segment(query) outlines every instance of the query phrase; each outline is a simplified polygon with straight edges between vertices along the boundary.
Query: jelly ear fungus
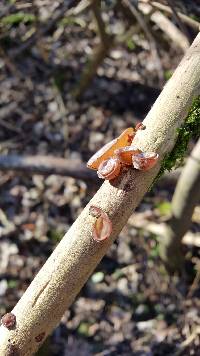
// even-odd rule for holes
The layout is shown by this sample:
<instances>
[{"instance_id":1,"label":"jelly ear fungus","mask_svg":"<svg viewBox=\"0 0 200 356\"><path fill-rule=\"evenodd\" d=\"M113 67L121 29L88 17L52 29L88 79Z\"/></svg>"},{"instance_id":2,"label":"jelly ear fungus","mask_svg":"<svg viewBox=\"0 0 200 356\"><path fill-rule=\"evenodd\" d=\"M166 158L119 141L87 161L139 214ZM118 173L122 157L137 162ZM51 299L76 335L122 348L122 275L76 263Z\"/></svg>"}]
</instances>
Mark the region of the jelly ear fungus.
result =
<instances>
[{"instance_id":1,"label":"jelly ear fungus","mask_svg":"<svg viewBox=\"0 0 200 356\"><path fill-rule=\"evenodd\" d=\"M114 153L115 150L122 147L129 146L131 145L133 139L135 134L135 130L132 128L128 128L124 131L123 131L121 135L115 139L114 139L106 144L91 157L87 163L87 167L91 169L98 170L99 167L102 162L109 159L109 158L113 157Z\"/></svg>"},{"instance_id":2,"label":"jelly ear fungus","mask_svg":"<svg viewBox=\"0 0 200 356\"><path fill-rule=\"evenodd\" d=\"M102 179L111 180L115 178L119 175L121 168L121 163L119 159L111 157L107 160L103 161L100 165L97 172L98 177Z\"/></svg>"},{"instance_id":3,"label":"jelly ear fungus","mask_svg":"<svg viewBox=\"0 0 200 356\"><path fill-rule=\"evenodd\" d=\"M138 154L132 156L132 159L133 167L138 170L147 171L152 168L154 167L158 160L159 155L157 153L151 152L142 152Z\"/></svg>"},{"instance_id":4,"label":"jelly ear fungus","mask_svg":"<svg viewBox=\"0 0 200 356\"><path fill-rule=\"evenodd\" d=\"M96 218L96 221L95 221L93 226L92 237L95 241L100 242L105 240L111 235L112 231L112 223L108 216L101 208L94 206L91 205L89 209L90 215L91 215Z\"/></svg>"}]
</instances>

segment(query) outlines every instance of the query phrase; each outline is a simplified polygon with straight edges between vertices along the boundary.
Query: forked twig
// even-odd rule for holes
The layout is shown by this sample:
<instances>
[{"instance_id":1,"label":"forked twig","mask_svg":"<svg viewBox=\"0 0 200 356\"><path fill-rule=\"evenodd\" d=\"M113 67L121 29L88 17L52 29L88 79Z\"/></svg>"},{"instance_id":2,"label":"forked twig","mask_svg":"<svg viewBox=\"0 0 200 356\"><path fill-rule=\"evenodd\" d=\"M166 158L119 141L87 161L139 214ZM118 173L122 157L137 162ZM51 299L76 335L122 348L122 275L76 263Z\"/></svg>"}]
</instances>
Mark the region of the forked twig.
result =
<instances>
[{"instance_id":1,"label":"forked twig","mask_svg":"<svg viewBox=\"0 0 200 356\"><path fill-rule=\"evenodd\" d=\"M185 35L188 39L190 43L191 41L191 39L188 31L187 28L180 18L178 13L174 5L173 1L169 0L167 0L168 3L170 8L172 9L172 12L177 23L181 30Z\"/></svg>"},{"instance_id":2,"label":"forked twig","mask_svg":"<svg viewBox=\"0 0 200 356\"><path fill-rule=\"evenodd\" d=\"M179 17L185 23L189 26L191 27L198 32L200 29L200 23L197 21L184 14L179 11L177 11L177 13ZM156 1L151 1L151 5L156 8L165 12L169 14L173 14L173 13L172 9L168 6L163 4ZM139 1L142 2L142 0Z\"/></svg>"}]
</instances>

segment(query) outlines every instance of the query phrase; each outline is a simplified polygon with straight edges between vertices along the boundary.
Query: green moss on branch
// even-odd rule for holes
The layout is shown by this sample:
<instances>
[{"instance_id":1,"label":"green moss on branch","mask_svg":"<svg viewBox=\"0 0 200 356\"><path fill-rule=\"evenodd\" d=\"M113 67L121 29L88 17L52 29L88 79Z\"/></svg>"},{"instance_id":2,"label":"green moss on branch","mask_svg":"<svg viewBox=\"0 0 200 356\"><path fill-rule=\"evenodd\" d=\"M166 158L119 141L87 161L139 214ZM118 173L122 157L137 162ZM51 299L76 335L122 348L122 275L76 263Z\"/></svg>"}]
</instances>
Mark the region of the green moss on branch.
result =
<instances>
[{"instance_id":1,"label":"green moss on branch","mask_svg":"<svg viewBox=\"0 0 200 356\"><path fill-rule=\"evenodd\" d=\"M156 178L156 182L158 178L159 179L166 170L170 171L172 168L176 168L182 164L186 153L189 141L191 137L197 138L200 134L200 96L193 100L193 103L186 118L184 123L181 127L177 129L178 135L176 143L173 149L170 153L166 155L163 161L159 172Z\"/></svg>"}]
</instances>

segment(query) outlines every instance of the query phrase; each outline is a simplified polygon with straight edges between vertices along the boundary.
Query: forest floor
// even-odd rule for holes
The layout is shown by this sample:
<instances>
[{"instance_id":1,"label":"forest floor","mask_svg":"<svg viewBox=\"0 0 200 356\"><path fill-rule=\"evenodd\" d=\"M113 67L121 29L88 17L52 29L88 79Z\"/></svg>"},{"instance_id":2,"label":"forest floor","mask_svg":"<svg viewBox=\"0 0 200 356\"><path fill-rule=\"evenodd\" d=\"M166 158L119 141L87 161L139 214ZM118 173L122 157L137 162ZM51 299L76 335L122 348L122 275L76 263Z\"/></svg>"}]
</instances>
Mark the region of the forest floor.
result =
<instances>
[{"instance_id":1,"label":"forest floor","mask_svg":"<svg viewBox=\"0 0 200 356\"><path fill-rule=\"evenodd\" d=\"M41 1L37 0L32 3L22 1L2 1L0 19L0 80L1 84L0 107L0 154L47 155L85 162L104 144L120 134L124 129L142 121L159 94L161 87L158 83L158 68L151 55L145 35L135 35L120 46L113 48L100 67L90 87L78 101L72 95L87 60L98 41L90 12L70 19L62 10L62 2ZM60 324L48 339L38 355L102 356L118 355L129 356L200 355L200 288L198 283L200 256L200 245L197 238L199 232L200 208L195 209L189 233L196 238L196 243L184 244L186 260L182 273L169 275L159 257L158 236L148 230L149 223L159 225L169 220L172 195L176 182L165 180L163 184L157 184L147 194L91 277L70 309L65 313ZM0 316L12 309L64 234L96 191L96 185L82 180L54 175L47 176L7 171L0 174ZM182 54L164 34L158 46L165 80L167 80L180 61ZM124 24L120 17L115 19L111 10L110 28L114 33ZM62 15L48 30L47 24L55 18L57 6ZM38 28L45 30L31 43L30 38ZM22 46L30 41L25 50ZM42 23L38 24L38 17Z\"/></svg>"}]
</instances>

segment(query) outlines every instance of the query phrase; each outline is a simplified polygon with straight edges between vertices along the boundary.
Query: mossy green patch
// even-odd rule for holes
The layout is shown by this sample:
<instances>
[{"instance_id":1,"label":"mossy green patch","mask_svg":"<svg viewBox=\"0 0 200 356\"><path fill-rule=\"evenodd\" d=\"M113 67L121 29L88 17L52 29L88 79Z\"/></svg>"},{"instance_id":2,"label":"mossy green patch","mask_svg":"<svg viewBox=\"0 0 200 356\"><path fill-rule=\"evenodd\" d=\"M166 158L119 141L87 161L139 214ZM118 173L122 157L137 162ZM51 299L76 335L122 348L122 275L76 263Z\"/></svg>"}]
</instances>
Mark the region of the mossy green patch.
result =
<instances>
[{"instance_id":1,"label":"mossy green patch","mask_svg":"<svg viewBox=\"0 0 200 356\"><path fill-rule=\"evenodd\" d=\"M164 72L164 76L165 80L169 80L171 77L173 73L172 70L167 70Z\"/></svg>"},{"instance_id":2,"label":"mossy green patch","mask_svg":"<svg viewBox=\"0 0 200 356\"><path fill-rule=\"evenodd\" d=\"M86 27L86 23L83 19L76 17L65 17L59 22L59 26L62 27L64 27L74 25L80 26L80 27L84 28Z\"/></svg>"},{"instance_id":3,"label":"mossy green patch","mask_svg":"<svg viewBox=\"0 0 200 356\"><path fill-rule=\"evenodd\" d=\"M163 202L158 203L157 202L156 207L159 211L162 216L169 215L171 212L171 203L167 201L163 201Z\"/></svg>"},{"instance_id":4,"label":"mossy green patch","mask_svg":"<svg viewBox=\"0 0 200 356\"><path fill-rule=\"evenodd\" d=\"M79 326L77 330L78 334L83 335L81 336L88 337L89 335L89 328L91 324L89 322L83 321L79 324Z\"/></svg>"},{"instance_id":5,"label":"mossy green patch","mask_svg":"<svg viewBox=\"0 0 200 356\"><path fill-rule=\"evenodd\" d=\"M48 238L53 242L56 243L60 242L64 234L64 231L59 230L55 229L50 229L47 233Z\"/></svg>"},{"instance_id":6,"label":"mossy green patch","mask_svg":"<svg viewBox=\"0 0 200 356\"><path fill-rule=\"evenodd\" d=\"M36 19L35 15L30 13L25 13L21 11L4 17L0 20L0 23L4 25L17 25L22 22L23 23L30 23L35 21Z\"/></svg>"},{"instance_id":7,"label":"mossy green patch","mask_svg":"<svg viewBox=\"0 0 200 356\"><path fill-rule=\"evenodd\" d=\"M149 260L153 260L158 258L159 256L159 247L157 243L153 248L150 249L148 257Z\"/></svg>"},{"instance_id":8,"label":"mossy green patch","mask_svg":"<svg viewBox=\"0 0 200 356\"><path fill-rule=\"evenodd\" d=\"M13 279L9 280L7 284L8 288L12 288L13 289L17 287L18 283L18 281Z\"/></svg>"},{"instance_id":9,"label":"mossy green patch","mask_svg":"<svg viewBox=\"0 0 200 356\"><path fill-rule=\"evenodd\" d=\"M128 38L130 39L127 39L126 44L129 50L134 50L136 47L136 45L132 38Z\"/></svg>"},{"instance_id":10,"label":"mossy green patch","mask_svg":"<svg viewBox=\"0 0 200 356\"><path fill-rule=\"evenodd\" d=\"M176 143L174 147L170 153L166 155L163 161L159 172L156 178L156 182L158 178L159 179L166 170L170 171L172 168L176 168L183 164L183 160L186 153L189 141L191 137L197 138L200 134L200 95L193 101L193 103L186 118L184 123L181 127L177 129L178 135Z\"/></svg>"}]
</instances>

